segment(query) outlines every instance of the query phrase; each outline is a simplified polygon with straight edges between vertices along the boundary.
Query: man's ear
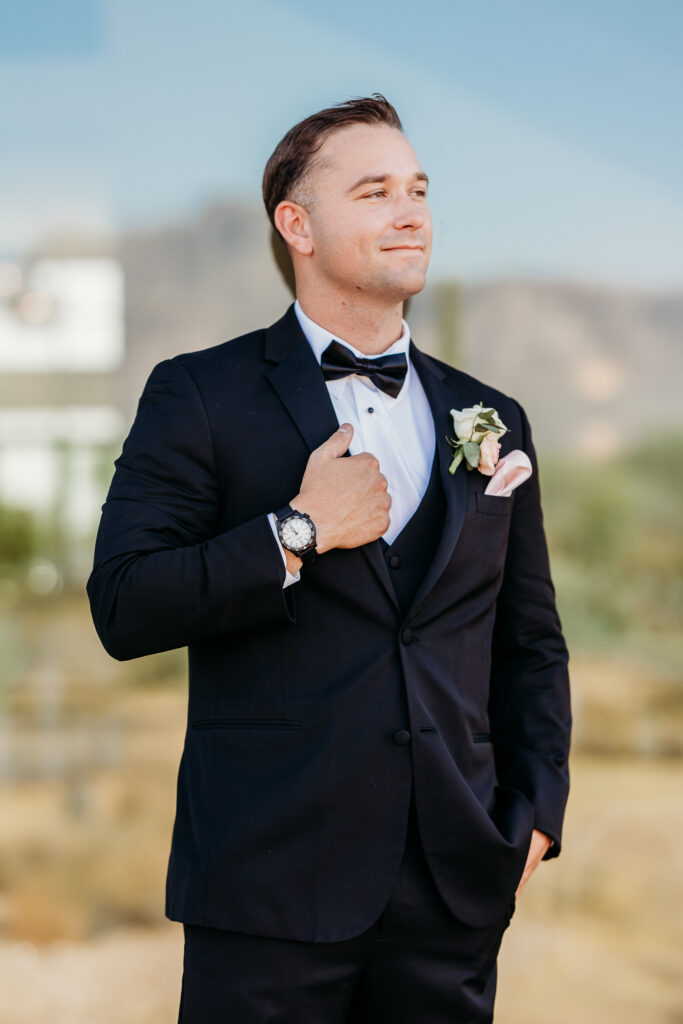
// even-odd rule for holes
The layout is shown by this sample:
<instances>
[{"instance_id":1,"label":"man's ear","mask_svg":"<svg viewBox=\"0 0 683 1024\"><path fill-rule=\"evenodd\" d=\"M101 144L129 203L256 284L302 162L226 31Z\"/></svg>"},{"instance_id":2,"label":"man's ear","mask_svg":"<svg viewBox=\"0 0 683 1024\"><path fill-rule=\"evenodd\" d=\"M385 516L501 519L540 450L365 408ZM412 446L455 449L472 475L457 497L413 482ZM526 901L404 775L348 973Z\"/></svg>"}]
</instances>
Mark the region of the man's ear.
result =
<instances>
[{"instance_id":1,"label":"man's ear","mask_svg":"<svg viewBox=\"0 0 683 1024\"><path fill-rule=\"evenodd\" d=\"M277 229L289 247L302 256L311 255L313 251L313 245L308 214L304 207L290 200L284 200L279 203L274 212L274 221Z\"/></svg>"}]
</instances>

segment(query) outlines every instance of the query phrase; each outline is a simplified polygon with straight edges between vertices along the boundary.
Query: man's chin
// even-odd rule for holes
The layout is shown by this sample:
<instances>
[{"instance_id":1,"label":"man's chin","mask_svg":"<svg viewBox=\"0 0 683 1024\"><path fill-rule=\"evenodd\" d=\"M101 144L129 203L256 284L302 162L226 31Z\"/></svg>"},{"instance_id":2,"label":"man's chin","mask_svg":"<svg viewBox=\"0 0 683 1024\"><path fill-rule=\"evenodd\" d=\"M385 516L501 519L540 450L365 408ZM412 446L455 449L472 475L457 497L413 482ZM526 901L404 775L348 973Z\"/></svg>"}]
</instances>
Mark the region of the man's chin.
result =
<instances>
[{"instance_id":1,"label":"man's chin","mask_svg":"<svg viewBox=\"0 0 683 1024\"><path fill-rule=\"evenodd\" d=\"M355 290L358 297L363 296L384 302L393 303L403 302L422 291L426 284L426 272L415 270L409 273L385 275L373 278L366 277L362 284L356 282Z\"/></svg>"},{"instance_id":2,"label":"man's chin","mask_svg":"<svg viewBox=\"0 0 683 1024\"><path fill-rule=\"evenodd\" d=\"M405 268L403 273L388 274L378 281L379 290L383 291L391 301L404 301L417 294L423 290L426 284L426 269L414 267L409 271Z\"/></svg>"},{"instance_id":3,"label":"man's chin","mask_svg":"<svg viewBox=\"0 0 683 1024\"><path fill-rule=\"evenodd\" d=\"M425 288L426 282L426 274L422 274L419 280L415 281L406 292L406 299L420 292Z\"/></svg>"},{"instance_id":4,"label":"man's chin","mask_svg":"<svg viewBox=\"0 0 683 1024\"><path fill-rule=\"evenodd\" d=\"M426 273L412 275L408 278L406 278L400 282L399 288L401 300L404 301L421 292L424 288L426 284Z\"/></svg>"}]
</instances>

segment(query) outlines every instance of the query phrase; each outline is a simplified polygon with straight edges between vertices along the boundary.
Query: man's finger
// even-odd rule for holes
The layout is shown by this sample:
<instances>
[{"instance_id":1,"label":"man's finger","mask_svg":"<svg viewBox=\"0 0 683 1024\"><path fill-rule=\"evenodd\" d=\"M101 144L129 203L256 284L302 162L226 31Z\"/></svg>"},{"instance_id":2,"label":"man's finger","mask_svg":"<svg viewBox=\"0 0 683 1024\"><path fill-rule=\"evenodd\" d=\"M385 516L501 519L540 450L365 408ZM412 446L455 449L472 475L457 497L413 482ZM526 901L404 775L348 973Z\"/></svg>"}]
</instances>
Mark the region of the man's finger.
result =
<instances>
[{"instance_id":1,"label":"man's finger","mask_svg":"<svg viewBox=\"0 0 683 1024\"><path fill-rule=\"evenodd\" d=\"M353 426L349 423L344 423L316 450L332 458L341 457L348 448L353 436Z\"/></svg>"}]
</instances>

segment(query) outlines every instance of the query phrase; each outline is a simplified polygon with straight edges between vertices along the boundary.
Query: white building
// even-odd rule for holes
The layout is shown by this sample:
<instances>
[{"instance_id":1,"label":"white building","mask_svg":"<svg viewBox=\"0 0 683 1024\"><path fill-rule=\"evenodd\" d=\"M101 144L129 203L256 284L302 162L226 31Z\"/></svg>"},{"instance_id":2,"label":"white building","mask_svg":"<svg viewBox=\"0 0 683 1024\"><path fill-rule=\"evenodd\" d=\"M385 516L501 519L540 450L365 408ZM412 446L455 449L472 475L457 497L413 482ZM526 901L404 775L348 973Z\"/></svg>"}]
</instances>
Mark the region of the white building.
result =
<instances>
[{"instance_id":1,"label":"white building","mask_svg":"<svg viewBox=\"0 0 683 1024\"><path fill-rule=\"evenodd\" d=\"M125 359L124 280L121 264L110 258L41 258L24 268L10 261L0 263L0 504L25 509L47 522L58 522L60 530L75 541L90 536L98 518L103 498L102 485L103 461L111 476L111 452L119 446L124 429L124 414L120 398L119 372Z\"/></svg>"}]
</instances>

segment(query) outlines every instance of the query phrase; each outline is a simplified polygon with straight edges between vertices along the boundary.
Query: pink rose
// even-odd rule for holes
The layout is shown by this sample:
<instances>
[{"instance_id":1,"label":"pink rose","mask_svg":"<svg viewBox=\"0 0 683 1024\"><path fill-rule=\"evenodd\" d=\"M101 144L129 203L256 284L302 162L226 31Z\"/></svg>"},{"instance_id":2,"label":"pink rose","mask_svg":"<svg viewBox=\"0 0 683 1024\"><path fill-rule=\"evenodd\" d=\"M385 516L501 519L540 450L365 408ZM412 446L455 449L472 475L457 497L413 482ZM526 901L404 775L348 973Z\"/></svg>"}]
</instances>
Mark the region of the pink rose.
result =
<instances>
[{"instance_id":1,"label":"pink rose","mask_svg":"<svg viewBox=\"0 0 683 1024\"><path fill-rule=\"evenodd\" d=\"M484 437L480 444L480 460L477 468L483 475L492 476L498 461L501 444L496 440L495 435L489 434Z\"/></svg>"}]
</instances>

